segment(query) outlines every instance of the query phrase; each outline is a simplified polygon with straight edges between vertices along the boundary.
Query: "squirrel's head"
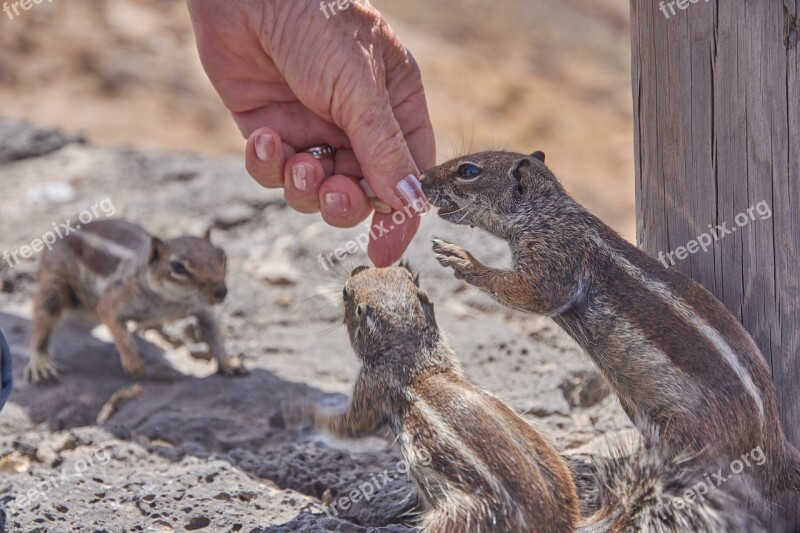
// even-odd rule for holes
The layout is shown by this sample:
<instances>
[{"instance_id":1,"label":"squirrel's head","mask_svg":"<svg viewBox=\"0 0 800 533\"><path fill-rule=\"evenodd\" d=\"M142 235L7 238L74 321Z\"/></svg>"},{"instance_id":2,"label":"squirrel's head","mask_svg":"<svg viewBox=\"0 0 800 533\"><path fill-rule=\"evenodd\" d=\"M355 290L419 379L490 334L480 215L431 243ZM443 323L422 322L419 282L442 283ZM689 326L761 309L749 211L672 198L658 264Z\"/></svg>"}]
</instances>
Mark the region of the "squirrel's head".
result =
<instances>
[{"instance_id":1,"label":"squirrel's head","mask_svg":"<svg viewBox=\"0 0 800 533\"><path fill-rule=\"evenodd\" d=\"M185 236L164 241L153 236L148 260L150 285L154 291L167 300L200 306L216 305L222 302L227 294L227 287L225 283L227 258L223 250L213 245L208 237L204 238Z\"/></svg>"},{"instance_id":2,"label":"squirrel's head","mask_svg":"<svg viewBox=\"0 0 800 533\"><path fill-rule=\"evenodd\" d=\"M417 363L415 359L431 350L439 340L439 332L434 313L434 307L427 295L419 286L419 281L406 266L382 268L371 268L362 266L355 269L345 284L343 291L344 318L353 349L365 364L376 364L381 362L398 363L409 369ZM378 358L392 359L382 361Z\"/></svg>"},{"instance_id":3,"label":"squirrel's head","mask_svg":"<svg viewBox=\"0 0 800 533\"><path fill-rule=\"evenodd\" d=\"M507 238L515 227L518 217L529 218L538 207L563 195L563 190L555 177L544 164L545 156L541 151L528 155L506 152L483 152L457 158L426 171L420 178L423 190L433 205L437 207L440 217L453 223L480 227L502 238Z\"/></svg>"}]
</instances>

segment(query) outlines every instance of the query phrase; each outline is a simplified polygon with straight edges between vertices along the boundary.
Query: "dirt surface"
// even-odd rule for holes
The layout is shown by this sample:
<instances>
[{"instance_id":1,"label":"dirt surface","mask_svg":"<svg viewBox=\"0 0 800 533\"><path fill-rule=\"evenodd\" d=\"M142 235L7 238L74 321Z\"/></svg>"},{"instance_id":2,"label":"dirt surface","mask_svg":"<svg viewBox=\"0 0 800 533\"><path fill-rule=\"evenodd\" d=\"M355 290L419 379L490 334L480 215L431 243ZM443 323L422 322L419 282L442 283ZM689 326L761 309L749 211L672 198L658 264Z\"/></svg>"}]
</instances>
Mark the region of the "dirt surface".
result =
<instances>
[{"instance_id":1,"label":"dirt surface","mask_svg":"<svg viewBox=\"0 0 800 533\"><path fill-rule=\"evenodd\" d=\"M315 217L297 215L286 206L279 192L258 188L243 171L238 158L209 159L200 156L97 147L51 132L36 131L17 123L0 120L0 155L0 180L4 185L0 250L16 250L63 222L75 223L77 215L106 198L114 204L114 215L125 217L166 238L216 227L212 237L229 255L229 295L221 310L229 352L244 355L252 374L234 379L213 375L213 363L192 358L187 347L148 332L138 339L147 363L140 394L120 402L101 424L97 417L112 395L135 384L124 375L115 349L102 329L76 320L63 322L50 346L63 373L58 383L34 388L22 382L21 373L27 357L36 260L1 265L0 326L7 333L14 356L16 387L0 419L0 497L8 505L7 528L11 531L189 531L362 531L364 527L391 527L398 532L414 502L407 479L396 471L399 457L390 439L380 436L357 440L340 440L284 421L282 405L311 399L332 405L345 403L358 365L345 337L339 300L346 273L368 259L359 251L328 270L317 261L361 232L330 229ZM504 243L473 230L458 229L428 215L408 257L437 306L440 325L447 332L469 378L503 398L544 430L562 450L571 450L628 427L627 421L589 362L551 321L510 312L455 279L433 259L429 241L434 234L462 244L493 265L508 260ZM322 509L388 469L390 479L369 499L337 513ZM37 139L26 148L19 139Z\"/></svg>"}]
</instances>

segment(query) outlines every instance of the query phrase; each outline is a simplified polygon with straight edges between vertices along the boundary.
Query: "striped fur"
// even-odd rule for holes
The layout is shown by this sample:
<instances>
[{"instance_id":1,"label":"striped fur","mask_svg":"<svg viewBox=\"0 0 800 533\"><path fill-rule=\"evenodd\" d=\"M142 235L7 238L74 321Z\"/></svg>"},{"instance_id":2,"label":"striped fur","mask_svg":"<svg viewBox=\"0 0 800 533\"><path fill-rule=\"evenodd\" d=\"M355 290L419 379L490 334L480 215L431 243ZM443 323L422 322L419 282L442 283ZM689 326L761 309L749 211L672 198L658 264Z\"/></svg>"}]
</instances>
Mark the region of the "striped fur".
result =
<instances>
[{"instance_id":1,"label":"striped fur","mask_svg":"<svg viewBox=\"0 0 800 533\"><path fill-rule=\"evenodd\" d=\"M533 157L504 152L487 152L456 159L426 172L422 179L423 189L446 221L477 226L509 242L513 257L512 269L502 270L485 266L462 248L439 240L433 245L440 263L453 268L457 277L489 293L505 305L528 312L549 315L584 348L606 378L632 420L655 424L674 450L701 451L712 458L733 458L759 446L767 454L768 462L754 473L766 494L774 495L788 488L799 489L797 473L800 469L797 450L786 441L778 416L775 389L762 354L744 328L707 290L688 278L664 266L631 245L569 197L545 164L540 153Z\"/></svg>"},{"instance_id":2,"label":"striped fur","mask_svg":"<svg viewBox=\"0 0 800 533\"><path fill-rule=\"evenodd\" d=\"M205 239L193 237L181 237L166 241L153 237L140 227L121 220L104 220L87 224L55 244L51 250L44 253L40 264L37 292L34 299L34 325L31 343L31 359L25 371L26 379L34 383L58 375L48 351L49 338L64 312L80 311L107 326L119 351L124 370L131 376L140 376L143 370L143 362L127 329L127 321L134 321L142 328L159 326L167 322L190 316L197 317L201 337L219 363L220 372L237 373L242 371L240 362L229 358L225 352L221 333L211 308L223 300L228 289L225 284L226 260L224 252Z\"/></svg>"},{"instance_id":3,"label":"striped fur","mask_svg":"<svg viewBox=\"0 0 800 533\"><path fill-rule=\"evenodd\" d=\"M581 497L583 519L577 529L580 533L623 532L683 533L689 531L698 531L718 533L752 533L767 532L763 521L765 509L757 483L748 470L732 474L728 465L706 460L699 454L691 455L671 452L669 446L660 439L657 428L643 424L646 428L644 437L634 441L614 439L606 443L607 451L603 454L578 454L565 456L571 465ZM717 472L723 477L716 479Z\"/></svg>"},{"instance_id":4,"label":"striped fur","mask_svg":"<svg viewBox=\"0 0 800 533\"><path fill-rule=\"evenodd\" d=\"M454 532L539 531L543 533L571 531L578 519L577 499L569 470L565 462L545 439L500 399L474 386L463 377L460 366L436 325L433 307L405 268L395 267L386 269L357 269L345 286L345 319L353 346L363 365L356 382L350 404L344 413L317 416L316 424L343 435L356 436L371 432L382 423L387 423L395 434L410 475L418 490L422 507L419 526L423 531L437 533Z\"/></svg>"}]
</instances>

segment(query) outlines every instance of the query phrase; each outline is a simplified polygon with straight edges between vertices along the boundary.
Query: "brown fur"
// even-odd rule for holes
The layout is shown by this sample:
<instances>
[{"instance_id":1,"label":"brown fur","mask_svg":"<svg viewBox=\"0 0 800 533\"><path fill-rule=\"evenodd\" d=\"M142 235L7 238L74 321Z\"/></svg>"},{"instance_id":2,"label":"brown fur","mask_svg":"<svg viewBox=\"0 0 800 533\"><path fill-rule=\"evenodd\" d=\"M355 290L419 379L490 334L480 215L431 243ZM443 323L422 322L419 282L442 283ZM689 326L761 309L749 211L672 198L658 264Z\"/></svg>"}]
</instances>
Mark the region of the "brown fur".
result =
<instances>
[{"instance_id":1,"label":"brown fur","mask_svg":"<svg viewBox=\"0 0 800 533\"><path fill-rule=\"evenodd\" d=\"M108 327L118 349L125 372L134 377L140 376L143 370L143 361L127 328L126 321L135 321L142 327L154 327L169 321L194 315L198 320L202 339L217 360L222 373L238 373L243 371L240 361L229 358L225 351L219 326L211 308L223 300L227 292L225 283L226 259L224 252L205 239L185 237L164 241L150 235L142 228L121 220L105 220L88 224L58 242L42 256L34 305L34 325L31 344L31 360L25 371L26 379L33 382L55 377L57 372L48 352L49 338L64 312L72 310L83 311Z\"/></svg>"},{"instance_id":2,"label":"brown fur","mask_svg":"<svg viewBox=\"0 0 800 533\"><path fill-rule=\"evenodd\" d=\"M423 189L445 220L479 227L509 242L514 264L508 271L485 266L461 248L438 240L433 244L441 265L452 267L456 276L481 289L512 308L550 316L587 351L613 388L630 418L656 424L667 442L676 450L700 450L707 455L734 458L761 445L769 461L754 473L771 496L787 488L800 489L798 451L786 441L778 416L775 389L762 354L740 323L703 286L664 266L631 245L572 199L545 165L541 152L529 156L503 152L488 152L461 157L427 171L422 178ZM760 422L759 404L764 412Z\"/></svg>"},{"instance_id":3,"label":"brown fur","mask_svg":"<svg viewBox=\"0 0 800 533\"><path fill-rule=\"evenodd\" d=\"M452 351L443 338L435 321L433 306L405 268L396 267L384 269L357 269L344 287L345 320L354 350L363 362L347 412L332 414L318 413L316 423L339 434L358 436L372 431L386 422L396 435L411 477L418 489L423 508L420 526L426 532L451 532L540 531L544 533L571 531L578 519L577 499L569 470L563 460L546 440L501 400L469 383L463 376Z\"/></svg>"},{"instance_id":4,"label":"brown fur","mask_svg":"<svg viewBox=\"0 0 800 533\"><path fill-rule=\"evenodd\" d=\"M747 470L735 474L727 462L707 459L700 455L675 454L661 439L656 428L643 423L644 439L613 439L605 443L607 450L602 454L580 454L567 456L577 483L583 518L578 528L581 533L607 532L612 533L621 532L683 533L688 531L757 533L766 531L763 520L764 507L758 484ZM751 465L766 459L760 453L747 458Z\"/></svg>"}]
</instances>

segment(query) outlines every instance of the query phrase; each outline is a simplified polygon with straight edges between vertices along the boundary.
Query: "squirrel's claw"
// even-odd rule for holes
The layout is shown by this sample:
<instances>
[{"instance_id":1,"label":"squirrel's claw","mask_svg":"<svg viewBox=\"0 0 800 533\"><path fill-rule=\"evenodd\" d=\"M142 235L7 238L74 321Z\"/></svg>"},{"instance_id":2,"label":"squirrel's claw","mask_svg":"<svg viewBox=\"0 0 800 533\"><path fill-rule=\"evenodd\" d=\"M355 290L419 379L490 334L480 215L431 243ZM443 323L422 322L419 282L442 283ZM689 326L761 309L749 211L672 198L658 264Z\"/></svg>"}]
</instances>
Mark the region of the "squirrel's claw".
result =
<instances>
[{"instance_id":1,"label":"squirrel's claw","mask_svg":"<svg viewBox=\"0 0 800 533\"><path fill-rule=\"evenodd\" d=\"M27 382L35 385L40 383L43 381L48 381L57 379L59 372L58 368L51 361L48 356L47 358L41 358L36 361L31 361L25 368L23 372L24 378Z\"/></svg>"},{"instance_id":2,"label":"squirrel's claw","mask_svg":"<svg viewBox=\"0 0 800 533\"><path fill-rule=\"evenodd\" d=\"M433 249L436 255L436 258L441 265L445 267L450 267L454 269L456 278L463 279L474 271L474 266L471 255L463 249L458 246L439 239L433 239Z\"/></svg>"}]
</instances>

